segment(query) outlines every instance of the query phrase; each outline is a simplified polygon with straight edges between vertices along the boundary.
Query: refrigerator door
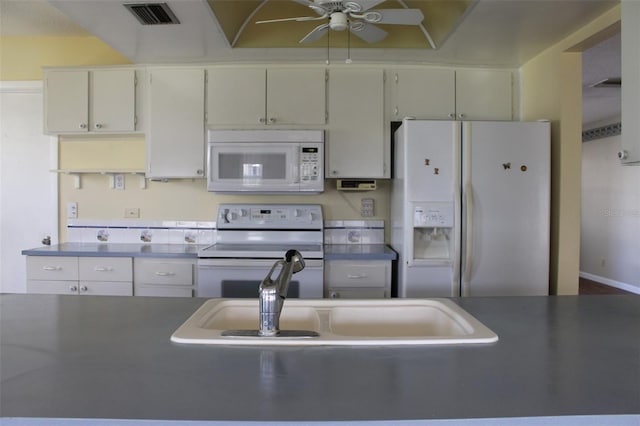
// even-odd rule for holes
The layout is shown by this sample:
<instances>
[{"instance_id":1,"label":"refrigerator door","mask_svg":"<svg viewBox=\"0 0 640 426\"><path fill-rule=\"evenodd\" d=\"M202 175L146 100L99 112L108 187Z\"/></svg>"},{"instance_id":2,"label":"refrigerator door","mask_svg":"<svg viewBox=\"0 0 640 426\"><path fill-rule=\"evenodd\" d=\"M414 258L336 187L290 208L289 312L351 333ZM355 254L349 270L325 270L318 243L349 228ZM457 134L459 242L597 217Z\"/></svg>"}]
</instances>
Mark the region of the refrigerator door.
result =
<instances>
[{"instance_id":1,"label":"refrigerator door","mask_svg":"<svg viewBox=\"0 0 640 426\"><path fill-rule=\"evenodd\" d=\"M462 187L462 250L461 295L469 296L547 295L549 278L550 200L550 124L545 122L464 122L462 133L463 146Z\"/></svg>"}]
</instances>

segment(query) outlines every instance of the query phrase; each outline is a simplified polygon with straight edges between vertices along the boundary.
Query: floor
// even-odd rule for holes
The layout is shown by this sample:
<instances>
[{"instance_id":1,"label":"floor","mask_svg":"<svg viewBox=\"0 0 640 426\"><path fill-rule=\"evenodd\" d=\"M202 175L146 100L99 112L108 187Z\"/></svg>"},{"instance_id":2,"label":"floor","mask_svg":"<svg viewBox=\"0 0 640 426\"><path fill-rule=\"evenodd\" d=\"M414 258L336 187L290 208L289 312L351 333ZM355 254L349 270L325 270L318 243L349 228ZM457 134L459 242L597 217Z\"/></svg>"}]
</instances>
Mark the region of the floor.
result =
<instances>
[{"instance_id":1,"label":"floor","mask_svg":"<svg viewBox=\"0 0 640 426\"><path fill-rule=\"evenodd\" d=\"M602 284L597 282L582 278L579 278L579 295L592 295L615 294L634 294L629 292L613 287Z\"/></svg>"}]
</instances>

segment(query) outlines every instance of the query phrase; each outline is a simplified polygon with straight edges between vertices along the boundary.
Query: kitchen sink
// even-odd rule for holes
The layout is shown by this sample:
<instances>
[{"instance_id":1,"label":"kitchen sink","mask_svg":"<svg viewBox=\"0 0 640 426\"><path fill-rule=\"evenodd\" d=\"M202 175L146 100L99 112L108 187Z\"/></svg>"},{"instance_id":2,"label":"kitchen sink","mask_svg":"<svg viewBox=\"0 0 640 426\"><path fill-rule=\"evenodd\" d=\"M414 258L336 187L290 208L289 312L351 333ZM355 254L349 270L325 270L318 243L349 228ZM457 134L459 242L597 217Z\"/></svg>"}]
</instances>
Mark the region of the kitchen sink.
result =
<instances>
[{"instance_id":1,"label":"kitchen sink","mask_svg":"<svg viewBox=\"0 0 640 426\"><path fill-rule=\"evenodd\" d=\"M498 336L450 299L393 299L371 300L291 299L285 301L280 320L281 336L263 337L256 334L259 322L258 299L209 299L194 314L173 333L171 340L178 343L192 344L244 345L418 345L491 343L498 340Z\"/></svg>"}]
</instances>

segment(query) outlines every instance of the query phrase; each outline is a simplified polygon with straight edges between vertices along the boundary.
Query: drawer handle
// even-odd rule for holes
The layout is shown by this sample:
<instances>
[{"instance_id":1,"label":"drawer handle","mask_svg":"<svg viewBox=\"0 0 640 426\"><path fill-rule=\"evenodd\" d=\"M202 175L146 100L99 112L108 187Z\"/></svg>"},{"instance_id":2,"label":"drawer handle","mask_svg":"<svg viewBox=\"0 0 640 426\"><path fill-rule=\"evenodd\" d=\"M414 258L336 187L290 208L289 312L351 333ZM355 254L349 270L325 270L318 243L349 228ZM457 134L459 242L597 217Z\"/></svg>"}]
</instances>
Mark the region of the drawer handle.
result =
<instances>
[{"instance_id":1,"label":"drawer handle","mask_svg":"<svg viewBox=\"0 0 640 426\"><path fill-rule=\"evenodd\" d=\"M154 275L158 276L162 276L164 277L169 276L173 276L176 274L172 272L164 272L158 271L154 273L156 274Z\"/></svg>"},{"instance_id":2,"label":"drawer handle","mask_svg":"<svg viewBox=\"0 0 640 426\"><path fill-rule=\"evenodd\" d=\"M77 292L78 289L77 286L70 286L69 289L70 292L75 292L73 293Z\"/></svg>"},{"instance_id":3,"label":"drawer handle","mask_svg":"<svg viewBox=\"0 0 640 426\"><path fill-rule=\"evenodd\" d=\"M62 270L62 267L58 266L43 266L43 268L42 269L46 271L58 271Z\"/></svg>"},{"instance_id":4,"label":"drawer handle","mask_svg":"<svg viewBox=\"0 0 640 426\"><path fill-rule=\"evenodd\" d=\"M111 272L115 269L111 267L102 267L96 266L94 269L94 271L99 272Z\"/></svg>"},{"instance_id":5,"label":"drawer handle","mask_svg":"<svg viewBox=\"0 0 640 426\"><path fill-rule=\"evenodd\" d=\"M88 290L89 289L85 286L81 286L80 288L80 292L87 292Z\"/></svg>"},{"instance_id":6,"label":"drawer handle","mask_svg":"<svg viewBox=\"0 0 640 426\"><path fill-rule=\"evenodd\" d=\"M347 277L349 279L358 279L367 278L367 275L365 274L348 274Z\"/></svg>"}]
</instances>

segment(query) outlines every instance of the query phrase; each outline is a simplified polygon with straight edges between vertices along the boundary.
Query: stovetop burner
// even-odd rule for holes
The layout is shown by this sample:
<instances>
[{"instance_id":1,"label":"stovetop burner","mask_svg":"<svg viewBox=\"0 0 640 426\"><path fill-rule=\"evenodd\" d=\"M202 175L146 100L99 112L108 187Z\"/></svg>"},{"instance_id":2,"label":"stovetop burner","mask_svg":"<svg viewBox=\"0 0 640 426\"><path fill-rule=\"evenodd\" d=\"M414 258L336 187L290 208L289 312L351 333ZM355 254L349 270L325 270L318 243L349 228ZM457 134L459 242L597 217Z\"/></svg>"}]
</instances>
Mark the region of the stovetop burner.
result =
<instances>
[{"instance_id":1,"label":"stovetop burner","mask_svg":"<svg viewBox=\"0 0 640 426\"><path fill-rule=\"evenodd\" d=\"M305 258L314 259L323 259L323 218L321 206L316 204L221 204L218 210L216 226L216 243L199 251L198 256L202 258L281 258L288 249L297 249Z\"/></svg>"}]
</instances>

